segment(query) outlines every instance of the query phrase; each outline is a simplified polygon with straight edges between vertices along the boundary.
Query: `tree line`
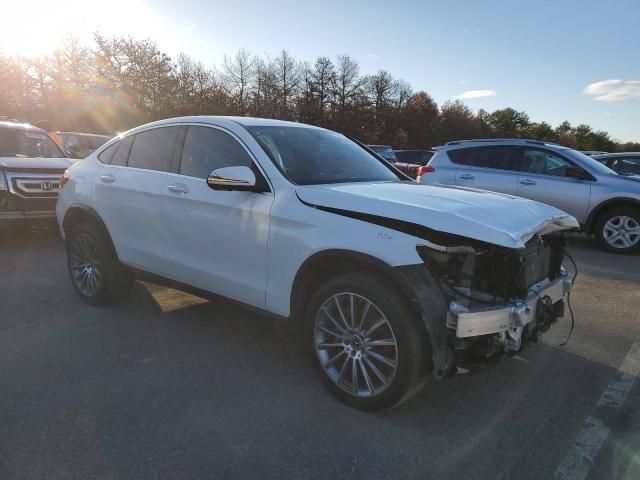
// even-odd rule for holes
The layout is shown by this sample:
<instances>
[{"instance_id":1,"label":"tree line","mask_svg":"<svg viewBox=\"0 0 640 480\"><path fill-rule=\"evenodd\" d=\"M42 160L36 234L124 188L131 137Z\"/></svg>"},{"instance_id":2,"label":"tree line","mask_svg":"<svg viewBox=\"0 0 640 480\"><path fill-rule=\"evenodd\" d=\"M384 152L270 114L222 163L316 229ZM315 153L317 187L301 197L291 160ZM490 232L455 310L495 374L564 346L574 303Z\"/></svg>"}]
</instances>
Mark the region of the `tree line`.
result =
<instances>
[{"instance_id":1,"label":"tree line","mask_svg":"<svg viewBox=\"0 0 640 480\"><path fill-rule=\"evenodd\" d=\"M617 144L605 131L595 131L586 123L575 126L566 121L555 127L546 122L533 122L525 112L507 108L489 112L480 109L476 114L461 101L448 101L439 106L426 91L413 92L409 83L383 70L367 75L361 73L358 62L346 54L333 59L322 56L312 62L296 60L284 49L275 57L260 57L242 49L224 59L221 65L209 68L185 54L180 54L174 61L151 40L95 34L89 46L70 37L62 47L40 58L14 58L0 53L0 116L32 122L46 119L58 130L110 133L122 131L146 122L179 115L235 115L274 118L303 122L328 128L356 137L367 143L389 144L397 148L429 148L455 139L519 137L555 142L582 150L640 150L640 143Z\"/></svg>"}]
</instances>

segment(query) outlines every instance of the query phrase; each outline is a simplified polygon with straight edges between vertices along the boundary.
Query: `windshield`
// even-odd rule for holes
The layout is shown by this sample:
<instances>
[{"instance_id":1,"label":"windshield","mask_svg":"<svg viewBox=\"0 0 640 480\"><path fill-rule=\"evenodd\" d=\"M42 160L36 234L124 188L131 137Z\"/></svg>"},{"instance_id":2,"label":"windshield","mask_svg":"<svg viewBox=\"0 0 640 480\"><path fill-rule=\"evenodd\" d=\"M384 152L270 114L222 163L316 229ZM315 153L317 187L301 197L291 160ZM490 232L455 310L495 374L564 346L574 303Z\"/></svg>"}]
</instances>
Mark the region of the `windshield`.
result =
<instances>
[{"instance_id":1,"label":"windshield","mask_svg":"<svg viewBox=\"0 0 640 480\"><path fill-rule=\"evenodd\" d=\"M279 169L293 182L300 185L398 180L399 178L393 171L355 142L340 134L326 130L302 127L258 126L246 127L252 135Z\"/></svg>"},{"instance_id":2,"label":"windshield","mask_svg":"<svg viewBox=\"0 0 640 480\"><path fill-rule=\"evenodd\" d=\"M59 158L64 158L65 156L61 150L44 131L13 128L0 128L0 157L17 157L32 158L36 157Z\"/></svg>"},{"instance_id":3,"label":"windshield","mask_svg":"<svg viewBox=\"0 0 640 480\"><path fill-rule=\"evenodd\" d=\"M371 149L386 160L392 162L398 161L394 151L391 147L387 146L370 146Z\"/></svg>"},{"instance_id":4,"label":"windshield","mask_svg":"<svg viewBox=\"0 0 640 480\"><path fill-rule=\"evenodd\" d=\"M615 171L591 157L581 152L572 149L568 149L562 152L570 158L575 160L584 166L596 173L601 174L617 174Z\"/></svg>"}]
</instances>

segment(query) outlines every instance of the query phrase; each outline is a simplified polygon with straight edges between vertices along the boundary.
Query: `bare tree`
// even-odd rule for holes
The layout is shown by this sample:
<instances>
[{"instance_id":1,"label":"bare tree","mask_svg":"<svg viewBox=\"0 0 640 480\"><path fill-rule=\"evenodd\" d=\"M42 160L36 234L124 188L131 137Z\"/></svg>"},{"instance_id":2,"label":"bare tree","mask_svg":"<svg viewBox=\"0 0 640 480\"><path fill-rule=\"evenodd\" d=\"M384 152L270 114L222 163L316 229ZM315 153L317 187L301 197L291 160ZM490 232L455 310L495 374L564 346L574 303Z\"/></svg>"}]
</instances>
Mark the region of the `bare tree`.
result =
<instances>
[{"instance_id":1,"label":"bare tree","mask_svg":"<svg viewBox=\"0 0 640 480\"><path fill-rule=\"evenodd\" d=\"M286 50L282 50L279 56L275 58L274 63L277 84L280 100L279 110L280 118L287 119L291 119L293 111L293 99L296 95L300 79L299 69L296 61Z\"/></svg>"},{"instance_id":2,"label":"bare tree","mask_svg":"<svg viewBox=\"0 0 640 480\"><path fill-rule=\"evenodd\" d=\"M176 70L177 84L177 90L176 97L177 103L176 108L180 113L185 114L222 113L224 108L221 101L220 90L216 82L216 77L215 72L204 67L202 63L195 61L182 52L178 57Z\"/></svg>"},{"instance_id":3,"label":"bare tree","mask_svg":"<svg viewBox=\"0 0 640 480\"><path fill-rule=\"evenodd\" d=\"M255 74L255 60L248 51L244 49L240 49L234 56L228 58L225 54L223 68L223 76L225 88L231 97L237 114L242 115L246 114L247 100L250 83L253 79Z\"/></svg>"},{"instance_id":4,"label":"bare tree","mask_svg":"<svg viewBox=\"0 0 640 480\"><path fill-rule=\"evenodd\" d=\"M327 57L319 57L316 61L313 68L310 72L312 87L312 92L317 102L317 120L320 124L324 124L325 115L331 101L334 91L334 87L336 80L336 73L334 63Z\"/></svg>"},{"instance_id":5,"label":"bare tree","mask_svg":"<svg viewBox=\"0 0 640 480\"><path fill-rule=\"evenodd\" d=\"M345 128L350 108L357 102L362 93L362 88L365 82L364 78L360 77L359 68L357 61L347 55L341 55L337 57L334 85L334 104L336 121L335 124L338 129L343 130Z\"/></svg>"}]
</instances>

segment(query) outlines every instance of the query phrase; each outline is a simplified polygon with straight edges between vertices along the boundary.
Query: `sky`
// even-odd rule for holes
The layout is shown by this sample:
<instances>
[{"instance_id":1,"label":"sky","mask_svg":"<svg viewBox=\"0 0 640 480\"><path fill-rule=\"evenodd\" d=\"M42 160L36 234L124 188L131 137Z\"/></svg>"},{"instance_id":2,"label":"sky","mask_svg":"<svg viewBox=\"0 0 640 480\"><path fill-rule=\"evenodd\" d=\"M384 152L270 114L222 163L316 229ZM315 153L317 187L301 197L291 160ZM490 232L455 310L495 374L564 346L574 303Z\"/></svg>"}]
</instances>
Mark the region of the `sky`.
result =
<instances>
[{"instance_id":1,"label":"sky","mask_svg":"<svg viewBox=\"0 0 640 480\"><path fill-rule=\"evenodd\" d=\"M567 119L573 124L585 123L608 132L619 141L640 141L640 0L565 0L525 2L511 0L365 1L243 0L238 2L210 0L31 0L27 1L2 0L3 26L0 30L0 48L7 54L40 55L57 46L70 34L87 41L93 31L153 39L174 58L181 51L211 67L221 64L224 57L244 48L256 54L275 56L284 48L299 60L313 61L316 57L348 54L358 60L363 74L383 69L410 82L415 91L426 90L439 104L458 97L474 110L482 108L489 111L506 107L527 111L533 121L548 121L554 126Z\"/></svg>"}]
</instances>

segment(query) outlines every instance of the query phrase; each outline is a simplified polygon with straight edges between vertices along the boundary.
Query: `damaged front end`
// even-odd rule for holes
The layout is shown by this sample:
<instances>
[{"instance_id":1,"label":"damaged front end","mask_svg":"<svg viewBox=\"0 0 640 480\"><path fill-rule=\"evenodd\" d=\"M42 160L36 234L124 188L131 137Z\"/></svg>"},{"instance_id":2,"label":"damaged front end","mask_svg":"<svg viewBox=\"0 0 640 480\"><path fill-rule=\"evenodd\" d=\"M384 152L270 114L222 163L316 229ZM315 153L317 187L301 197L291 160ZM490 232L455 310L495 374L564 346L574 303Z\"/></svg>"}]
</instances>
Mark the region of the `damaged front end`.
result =
<instances>
[{"instance_id":1,"label":"damaged front end","mask_svg":"<svg viewBox=\"0 0 640 480\"><path fill-rule=\"evenodd\" d=\"M423 316L429 330L434 330L438 340L431 338L434 352L435 376L442 377L452 370L454 365L469 353L478 353L486 357L500 353L519 350L527 339L536 339L564 314L564 299L572 285L572 280L562 265L566 241L562 233L536 234L521 249L513 249L475 241L455 242L456 246L443 246L444 242L433 243L429 241L416 248L424 263L426 274L437 286L446 303L445 312L439 311L424 312ZM443 316L447 319L443 329L436 327L435 323L442 323ZM433 318L434 312L439 319L428 324L427 316ZM417 271L405 272L417 280Z\"/></svg>"}]
</instances>

